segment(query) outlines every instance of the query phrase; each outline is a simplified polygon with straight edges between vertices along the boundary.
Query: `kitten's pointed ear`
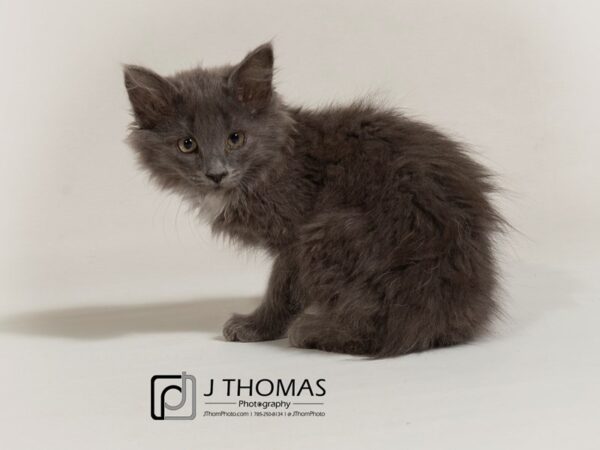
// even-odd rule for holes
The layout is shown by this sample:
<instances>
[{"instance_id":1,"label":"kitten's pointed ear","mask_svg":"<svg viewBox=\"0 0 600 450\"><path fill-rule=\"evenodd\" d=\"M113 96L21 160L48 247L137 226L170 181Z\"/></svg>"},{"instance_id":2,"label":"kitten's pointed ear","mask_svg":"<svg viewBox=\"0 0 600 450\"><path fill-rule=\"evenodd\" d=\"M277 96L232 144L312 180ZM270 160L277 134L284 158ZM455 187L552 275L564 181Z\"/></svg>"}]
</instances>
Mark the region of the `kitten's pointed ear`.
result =
<instances>
[{"instance_id":1,"label":"kitten's pointed ear","mask_svg":"<svg viewBox=\"0 0 600 450\"><path fill-rule=\"evenodd\" d=\"M127 91L133 110L135 118L139 126L143 128L151 128L160 122L167 115L173 111L173 105L176 92L175 88L169 81L150 70L139 66L129 65L124 65L124 80Z\"/></svg>"},{"instance_id":2,"label":"kitten's pointed ear","mask_svg":"<svg viewBox=\"0 0 600 450\"><path fill-rule=\"evenodd\" d=\"M273 90L272 84L274 56L271 44L267 43L260 46L248 54L241 63L234 68L228 80L228 86L232 94L239 101L245 105L253 112L255 112L268 106L272 98Z\"/></svg>"}]
</instances>

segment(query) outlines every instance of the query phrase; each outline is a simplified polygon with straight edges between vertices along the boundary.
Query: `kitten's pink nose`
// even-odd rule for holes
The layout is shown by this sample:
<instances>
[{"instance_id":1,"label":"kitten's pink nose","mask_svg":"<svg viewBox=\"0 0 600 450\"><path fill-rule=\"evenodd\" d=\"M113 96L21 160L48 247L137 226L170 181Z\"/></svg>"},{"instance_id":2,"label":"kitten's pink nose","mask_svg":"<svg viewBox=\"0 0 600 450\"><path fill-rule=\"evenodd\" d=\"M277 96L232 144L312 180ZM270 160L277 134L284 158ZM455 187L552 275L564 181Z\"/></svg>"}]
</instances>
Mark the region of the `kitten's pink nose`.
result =
<instances>
[{"instance_id":1,"label":"kitten's pink nose","mask_svg":"<svg viewBox=\"0 0 600 450\"><path fill-rule=\"evenodd\" d=\"M225 172L215 173L207 173L206 176L217 184L219 184L224 177L227 176L228 172L224 171Z\"/></svg>"}]
</instances>

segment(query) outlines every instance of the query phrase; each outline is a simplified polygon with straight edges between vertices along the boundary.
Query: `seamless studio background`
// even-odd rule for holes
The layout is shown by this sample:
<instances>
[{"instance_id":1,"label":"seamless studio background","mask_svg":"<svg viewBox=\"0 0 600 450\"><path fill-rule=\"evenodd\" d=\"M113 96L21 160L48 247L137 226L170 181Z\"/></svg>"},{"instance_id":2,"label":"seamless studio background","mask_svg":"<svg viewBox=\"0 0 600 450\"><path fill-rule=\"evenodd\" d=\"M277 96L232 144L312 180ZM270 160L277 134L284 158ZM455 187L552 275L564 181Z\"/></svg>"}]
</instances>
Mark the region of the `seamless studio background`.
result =
<instances>
[{"instance_id":1,"label":"seamless studio background","mask_svg":"<svg viewBox=\"0 0 600 450\"><path fill-rule=\"evenodd\" d=\"M597 432L600 365L598 332L600 248L600 179L597 175L600 107L599 4L589 1L335 1L111 1L83 2L0 1L0 153L1 244L0 263L0 396L8 407L0 411L2 448L107 448L151 448L203 446L210 448L286 448L467 448L599 448ZM214 239L177 198L158 191L136 167L133 153L123 144L130 118L120 64L141 63L165 75L200 64L208 66L241 60L247 51L272 38L275 46L278 90L290 103L314 106L348 102L358 97L376 97L469 143L477 158L495 171L504 190L497 201L515 230L500 242L506 316L492 336L471 345L377 362L288 348L286 341L248 345L223 342L219 329L230 313L251 311L264 289L271 262L261 253L240 251ZM149 382L151 375L185 371L204 377L327 377L326 417L301 419L199 418L192 422L156 423L149 418Z\"/></svg>"}]
</instances>

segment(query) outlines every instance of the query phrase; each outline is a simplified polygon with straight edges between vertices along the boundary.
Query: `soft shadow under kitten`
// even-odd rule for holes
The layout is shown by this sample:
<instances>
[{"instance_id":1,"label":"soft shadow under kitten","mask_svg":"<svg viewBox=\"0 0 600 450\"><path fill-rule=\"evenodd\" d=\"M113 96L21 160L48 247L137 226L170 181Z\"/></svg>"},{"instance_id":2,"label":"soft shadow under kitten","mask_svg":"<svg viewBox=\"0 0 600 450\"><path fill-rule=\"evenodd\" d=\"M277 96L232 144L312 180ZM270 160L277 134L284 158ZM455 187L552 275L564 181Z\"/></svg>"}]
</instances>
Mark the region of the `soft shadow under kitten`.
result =
<instances>
[{"instance_id":1,"label":"soft shadow under kitten","mask_svg":"<svg viewBox=\"0 0 600 450\"><path fill-rule=\"evenodd\" d=\"M287 336L294 347L385 357L467 342L484 331L498 309L495 298L496 276L492 240L503 222L488 199L494 188L487 171L465 154L461 146L428 125L411 120L396 111L363 102L315 110L287 105L273 88L273 52L270 43L253 50L237 65L206 69L198 68L164 77L139 66L125 66L125 83L135 118L128 141L158 185L179 193L196 206L215 232L225 234L246 245L264 248L275 259L264 301L250 316L235 315L224 325L224 337L231 341L263 341Z\"/></svg>"}]
</instances>

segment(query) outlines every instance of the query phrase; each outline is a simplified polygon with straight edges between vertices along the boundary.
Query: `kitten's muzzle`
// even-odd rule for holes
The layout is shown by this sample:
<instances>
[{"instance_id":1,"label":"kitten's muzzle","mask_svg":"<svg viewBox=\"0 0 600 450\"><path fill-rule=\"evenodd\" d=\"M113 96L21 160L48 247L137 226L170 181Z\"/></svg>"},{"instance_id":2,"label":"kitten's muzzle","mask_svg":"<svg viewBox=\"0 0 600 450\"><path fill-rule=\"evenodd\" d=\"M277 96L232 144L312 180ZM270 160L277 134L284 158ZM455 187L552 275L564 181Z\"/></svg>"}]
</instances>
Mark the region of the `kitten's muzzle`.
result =
<instances>
[{"instance_id":1,"label":"kitten's muzzle","mask_svg":"<svg viewBox=\"0 0 600 450\"><path fill-rule=\"evenodd\" d=\"M206 173L206 177L213 181L214 183L219 184L228 174L227 170L222 172L214 173Z\"/></svg>"}]
</instances>

